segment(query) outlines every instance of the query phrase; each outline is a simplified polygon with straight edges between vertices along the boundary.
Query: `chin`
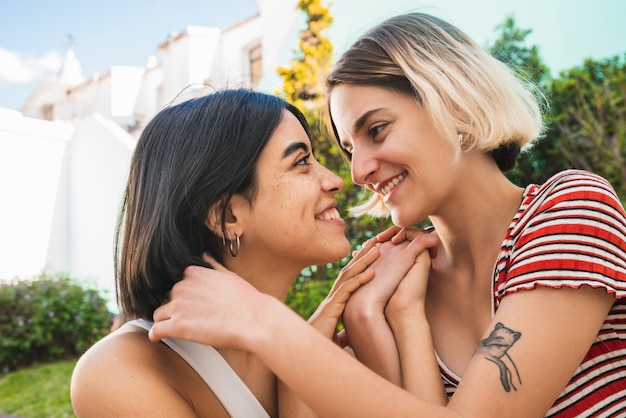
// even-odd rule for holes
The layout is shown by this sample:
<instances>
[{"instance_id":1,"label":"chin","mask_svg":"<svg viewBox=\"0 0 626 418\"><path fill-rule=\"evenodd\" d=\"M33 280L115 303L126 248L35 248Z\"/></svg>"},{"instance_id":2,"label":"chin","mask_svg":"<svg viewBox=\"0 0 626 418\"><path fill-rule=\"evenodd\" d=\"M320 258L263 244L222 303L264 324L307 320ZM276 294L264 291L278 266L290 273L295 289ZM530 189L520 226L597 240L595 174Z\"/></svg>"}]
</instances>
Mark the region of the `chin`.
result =
<instances>
[{"instance_id":1,"label":"chin","mask_svg":"<svg viewBox=\"0 0 626 418\"><path fill-rule=\"evenodd\" d=\"M310 259L307 263L310 265L319 265L338 262L350 254L350 242L344 237L341 241L337 240L329 243L322 247L318 247L317 249L311 248L306 252L309 254L315 254L314 259Z\"/></svg>"},{"instance_id":2,"label":"chin","mask_svg":"<svg viewBox=\"0 0 626 418\"><path fill-rule=\"evenodd\" d=\"M350 242L344 236L344 239L341 245L337 245L337 250L339 255L339 259L341 259L347 256L350 252L351 247L350 246Z\"/></svg>"},{"instance_id":3,"label":"chin","mask_svg":"<svg viewBox=\"0 0 626 418\"><path fill-rule=\"evenodd\" d=\"M391 213L391 218L394 225L399 227L404 228L410 227L420 221L418 221L404 217L400 216L402 215L397 212L393 211Z\"/></svg>"},{"instance_id":4,"label":"chin","mask_svg":"<svg viewBox=\"0 0 626 418\"><path fill-rule=\"evenodd\" d=\"M396 212L392 212L391 215L392 223L396 226L401 227L405 227L407 226L403 221L402 217L397 214Z\"/></svg>"},{"instance_id":5,"label":"chin","mask_svg":"<svg viewBox=\"0 0 626 418\"><path fill-rule=\"evenodd\" d=\"M335 262L340 260L350 254L350 244L348 240L344 237L343 241L340 243L338 242L333 252L334 255L332 260L326 262Z\"/></svg>"}]
</instances>

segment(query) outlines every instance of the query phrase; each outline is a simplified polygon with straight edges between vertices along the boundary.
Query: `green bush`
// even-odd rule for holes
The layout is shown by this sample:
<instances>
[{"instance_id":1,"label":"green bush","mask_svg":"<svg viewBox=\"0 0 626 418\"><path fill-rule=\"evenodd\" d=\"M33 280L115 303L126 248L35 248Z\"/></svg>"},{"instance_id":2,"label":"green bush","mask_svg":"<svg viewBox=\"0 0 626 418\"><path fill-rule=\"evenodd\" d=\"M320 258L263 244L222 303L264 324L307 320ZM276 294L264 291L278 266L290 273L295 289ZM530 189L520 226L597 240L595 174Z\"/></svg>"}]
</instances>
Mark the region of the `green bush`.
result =
<instances>
[{"instance_id":1,"label":"green bush","mask_svg":"<svg viewBox=\"0 0 626 418\"><path fill-rule=\"evenodd\" d=\"M4 373L39 362L45 363L59 359L68 358L81 354L96 341L106 335L110 327L111 315L106 306L106 302L96 290L88 288L63 275L44 275L32 280L16 280L0 285L0 368Z\"/></svg>"},{"instance_id":2,"label":"green bush","mask_svg":"<svg viewBox=\"0 0 626 418\"><path fill-rule=\"evenodd\" d=\"M286 306L287 305L305 319L309 318L329 292L335 280L320 280L310 279L315 272L310 270L316 267L309 267L303 271L292 285L285 301Z\"/></svg>"}]
</instances>

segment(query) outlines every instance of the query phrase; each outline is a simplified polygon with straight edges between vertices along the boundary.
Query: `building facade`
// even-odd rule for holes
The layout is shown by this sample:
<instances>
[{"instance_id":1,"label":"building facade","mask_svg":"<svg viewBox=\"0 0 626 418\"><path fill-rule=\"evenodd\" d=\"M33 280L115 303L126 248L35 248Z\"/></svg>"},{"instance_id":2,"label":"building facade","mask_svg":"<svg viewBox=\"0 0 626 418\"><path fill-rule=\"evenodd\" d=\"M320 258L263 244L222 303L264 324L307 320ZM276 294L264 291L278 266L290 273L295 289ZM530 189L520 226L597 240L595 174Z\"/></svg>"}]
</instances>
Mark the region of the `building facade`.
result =
<instances>
[{"instance_id":1,"label":"building facade","mask_svg":"<svg viewBox=\"0 0 626 418\"><path fill-rule=\"evenodd\" d=\"M169 35L157 48L159 57L147 57L146 67L112 66L106 73L88 78L83 77L79 61L70 47L57 80L44 84L34 91L23 106L22 113L0 108L0 191L4 204L0 206L0 280L27 279L45 272L63 272L103 290L110 303L111 310L115 311L113 265L114 233L120 201L128 171L128 166L137 139L148 121L162 108L174 102L215 89L227 87L248 87L274 93L281 85L275 70L279 65L287 65L297 47L297 34L305 20L295 0L257 0L260 12L229 28L188 27L179 33Z\"/></svg>"}]
</instances>

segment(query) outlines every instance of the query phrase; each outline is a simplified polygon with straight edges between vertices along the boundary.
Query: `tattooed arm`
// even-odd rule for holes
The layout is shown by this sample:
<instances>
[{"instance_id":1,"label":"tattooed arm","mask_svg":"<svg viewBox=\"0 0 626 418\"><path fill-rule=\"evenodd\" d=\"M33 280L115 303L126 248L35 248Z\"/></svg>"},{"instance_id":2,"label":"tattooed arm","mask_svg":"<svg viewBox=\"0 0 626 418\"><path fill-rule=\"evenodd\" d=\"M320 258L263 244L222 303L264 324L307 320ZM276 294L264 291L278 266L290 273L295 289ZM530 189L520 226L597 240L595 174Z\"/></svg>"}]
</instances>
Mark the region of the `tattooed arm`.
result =
<instances>
[{"instance_id":1,"label":"tattooed arm","mask_svg":"<svg viewBox=\"0 0 626 418\"><path fill-rule=\"evenodd\" d=\"M277 300L261 293L232 273L195 267L185 270L185 278L174 286L171 300L154 312L155 325L148 334L153 342L167 336L186 339L220 347L238 347L256 354L301 398L321 416L415 416L457 417L462 416L491 416L524 417L544 415L568 381L591 345L614 300L605 290L585 287L578 289L549 289L539 288L505 297L483 339L487 338L499 322L521 335L507 352L517 367L522 383L516 384L517 390L506 392L501 382L499 368L480 353L474 356L465 369L462 382L446 407L439 406L414 395L386 381L360 364ZM304 352L308 361L301 361Z\"/></svg>"},{"instance_id":2,"label":"tattooed arm","mask_svg":"<svg viewBox=\"0 0 626 418\"><path fill-rule=\"evenodd\" d=\"M553 289L537 287L531 291L518 292L503 299L493 320L484 334L464 372L461 382L450 401L449 406L458 410L480 410L500 416L543 416L549 410L580 364L595 338L614 300L604 289L593 289L589 287Z\"/></svg>"}]
</instances>

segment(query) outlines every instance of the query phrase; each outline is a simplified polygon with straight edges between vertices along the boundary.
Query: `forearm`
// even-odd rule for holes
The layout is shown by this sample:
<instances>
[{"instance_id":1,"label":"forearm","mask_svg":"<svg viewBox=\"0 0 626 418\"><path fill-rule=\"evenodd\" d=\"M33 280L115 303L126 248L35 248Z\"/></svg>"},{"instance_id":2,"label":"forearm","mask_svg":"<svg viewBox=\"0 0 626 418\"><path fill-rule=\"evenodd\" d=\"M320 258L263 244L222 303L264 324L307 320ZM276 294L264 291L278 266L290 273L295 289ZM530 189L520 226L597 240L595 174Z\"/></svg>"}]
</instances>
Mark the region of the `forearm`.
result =
<instances>
[{"instance_id":1,"label":"forearm","mask_svg":"<svg viewBox=\"0 0 626 418\"><path fill-rule=\"evenodd\" d=\"M390 319L390 325L395 337L399 354L402 373L402 386L410 392L423 399L441 405L447 405L447 397L440 374L429 324L424 315L406 315L399 318Z\"/></svg>"},{"instance_id":2,"label":"forearm","mask_svg":"<svg viewBox=\"0 0 626 418\"><path fill-rule=\"evenodd\" d=\"M329 341L320 333L307 325L302 319L278 301L273 300L266 305L253 333L249 333L245 344L249 350L258 355L278 376L286 384L321 416L356 416L363 417L386 416L438 416L442 417L459 415L440 406L420 399L387 381L362 365L335 344ZM301 361L304 355L307 361Z\"/></svg>"},{"instance_id":3,"label":"forearm","mask_svg":"<svg viewBox=\"0 0 626 418\"><path fill-rule=\"evenodd\" d=\"M400 365L400 360L393 333L384 315L383 306L379 309L356 306L350 302L342 319L352 348L358 360L381 376L398 386L402 385L402 379Z\"/></svg>"}]
</instances>

